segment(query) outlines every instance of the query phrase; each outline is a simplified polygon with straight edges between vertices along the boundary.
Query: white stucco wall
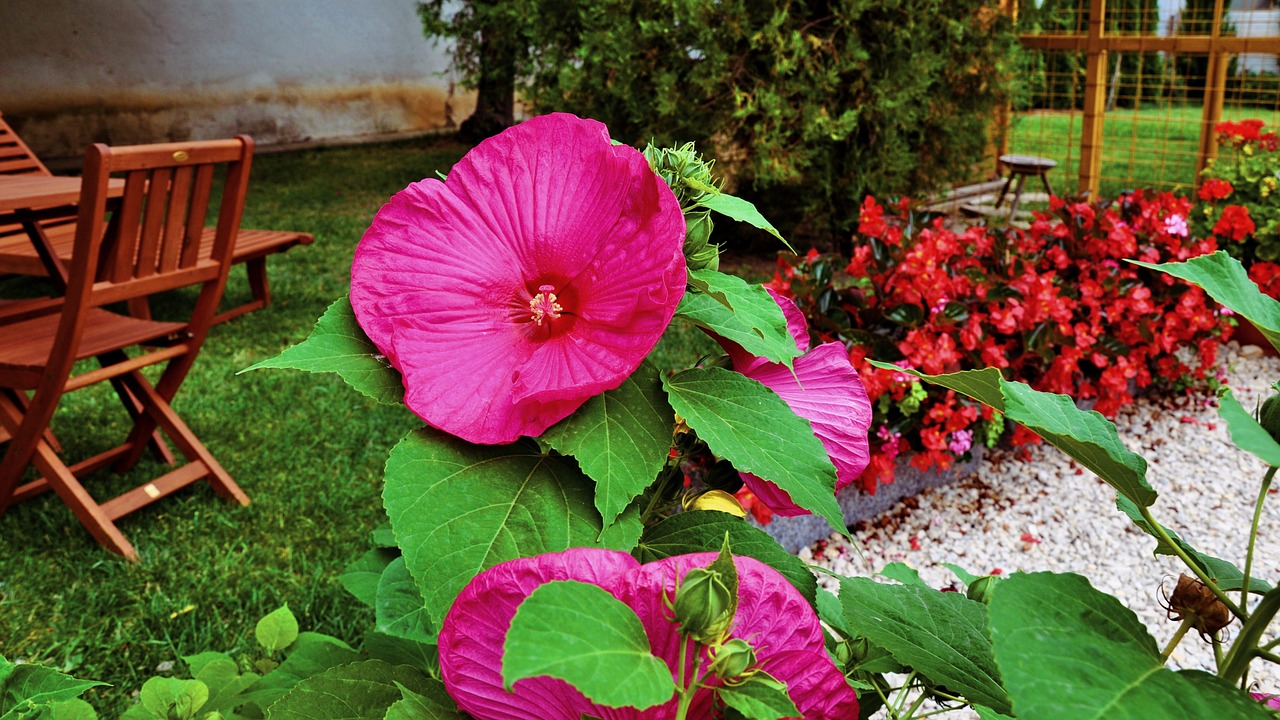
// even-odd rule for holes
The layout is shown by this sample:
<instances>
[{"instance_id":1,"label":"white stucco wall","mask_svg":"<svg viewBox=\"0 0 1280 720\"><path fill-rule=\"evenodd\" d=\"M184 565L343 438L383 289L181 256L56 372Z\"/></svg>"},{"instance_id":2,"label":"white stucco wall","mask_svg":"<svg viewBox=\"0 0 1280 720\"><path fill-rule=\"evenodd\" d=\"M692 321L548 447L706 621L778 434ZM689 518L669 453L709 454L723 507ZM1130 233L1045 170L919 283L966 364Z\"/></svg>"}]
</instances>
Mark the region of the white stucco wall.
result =
<instances>
[{"instance_id":1,"label":"white stucco wall","mask_svg":"<svg viewBox=\"0 0 1280 720\"><path fill-rule=\"evenodd\" d=\"M0 0L0 109L38 153L51 157L77 156L90 141L121 143L219 137L247 131L262 145L439 129L468 116L474 103L470 95L455 94L443 72L448 64L448 49L424 39L414 0Z\"/></svg>"}]
</instances>

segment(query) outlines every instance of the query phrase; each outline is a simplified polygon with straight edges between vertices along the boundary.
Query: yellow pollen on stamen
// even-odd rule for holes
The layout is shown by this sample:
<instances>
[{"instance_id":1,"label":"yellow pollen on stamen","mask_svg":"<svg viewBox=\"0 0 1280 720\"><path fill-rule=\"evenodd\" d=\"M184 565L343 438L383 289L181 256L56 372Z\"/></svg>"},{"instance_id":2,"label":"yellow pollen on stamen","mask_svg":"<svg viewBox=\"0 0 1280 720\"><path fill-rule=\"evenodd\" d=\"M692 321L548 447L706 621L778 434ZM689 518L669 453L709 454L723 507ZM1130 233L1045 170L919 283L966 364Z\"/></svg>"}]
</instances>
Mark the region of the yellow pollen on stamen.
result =
<instances>
[{"instance_id":1,"label":"yellow pollen on stamen","mask_svg":"<svg viewBox=\"0 0 1280 720\"><path fill-rule=\"evenodd\" d=\"M545 318L553 320L559 318L561 313L564 309L557 301L557 297L553 291L555 287L551 285L543 285L538 288L540 292L531 299L529 304L533 321L540 326Z\"/></svg>"}]
</instances>

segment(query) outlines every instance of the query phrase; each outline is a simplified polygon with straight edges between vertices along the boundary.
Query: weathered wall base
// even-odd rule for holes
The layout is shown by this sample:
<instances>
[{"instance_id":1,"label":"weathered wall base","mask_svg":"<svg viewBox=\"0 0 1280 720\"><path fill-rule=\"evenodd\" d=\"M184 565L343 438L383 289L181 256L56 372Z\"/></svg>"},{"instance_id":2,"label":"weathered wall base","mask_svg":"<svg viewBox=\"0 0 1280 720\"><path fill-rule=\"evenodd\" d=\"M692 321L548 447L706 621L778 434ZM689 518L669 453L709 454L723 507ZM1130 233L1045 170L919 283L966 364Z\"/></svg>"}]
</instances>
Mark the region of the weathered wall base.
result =
<instances>
[{"instance_id":1,"label":"weathered wall base","mask_svg":"<svg viewBox=\"0 0 1280 720\"><path fill-rule=\"evenodd\" d=\"M82 156L86 146L91 143L126 144L227 137L239 133L248 133L262 146L303 143L333 139L353 140L364 136L447 130L474 111L474 93L442 89L437 82L431 85L391 84L312 89L287 87L229 92L117 92L105 97L66 94L24 99L1 109L36 153L48 161Z\"/></svg>"}]
</instances>

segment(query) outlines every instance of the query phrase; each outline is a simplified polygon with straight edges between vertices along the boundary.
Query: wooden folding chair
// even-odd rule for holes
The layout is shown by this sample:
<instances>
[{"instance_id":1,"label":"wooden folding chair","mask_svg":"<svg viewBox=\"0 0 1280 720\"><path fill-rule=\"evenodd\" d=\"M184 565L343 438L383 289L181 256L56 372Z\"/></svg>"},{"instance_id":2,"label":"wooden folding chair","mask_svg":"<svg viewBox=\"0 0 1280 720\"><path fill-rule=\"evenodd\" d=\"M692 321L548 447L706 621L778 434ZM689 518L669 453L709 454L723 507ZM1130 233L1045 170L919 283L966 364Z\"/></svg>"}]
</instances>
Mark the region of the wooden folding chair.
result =
<instances>
[{"instance_id":1,"label":"wooden folding chair","mask_svg":"<svg viewBox=\"0 0 1280 720\"><path fill-rule=\"evenodd\" d=\"M170 406L206 337L225 285L246 194L253 144L247 135L236 139L111 148L99 144L88 148L66 298L50 313L0 326L0 425L12 438L0 464L0 515L14 503L53 489L101 544L131 560L138 554L115 525L115 520L196 481L208 480L216 492L243 505L249 499ZM120 446L71 465L65 464L44 433L62 396L67 392L117 377L141 406L128 438ZM99 503L86 490L79 478L112 464L120 471L136 464L156 428L160 428L188 462L107 502ZM163 322L110 312L105 305L142 301L156 293L199 284L200 290L189 322ZM211 256L200 252L200 241L215 180L215 166L227 165ZM111 173L125 173L125 195L107 223L106 185ZM143 376L139 369L167 362L155 386ZM101 367L73 376L75 362L95 357ZM27 467L33 464L42 475L38 480L18 485Z\"/></svg>"}]
</instances>

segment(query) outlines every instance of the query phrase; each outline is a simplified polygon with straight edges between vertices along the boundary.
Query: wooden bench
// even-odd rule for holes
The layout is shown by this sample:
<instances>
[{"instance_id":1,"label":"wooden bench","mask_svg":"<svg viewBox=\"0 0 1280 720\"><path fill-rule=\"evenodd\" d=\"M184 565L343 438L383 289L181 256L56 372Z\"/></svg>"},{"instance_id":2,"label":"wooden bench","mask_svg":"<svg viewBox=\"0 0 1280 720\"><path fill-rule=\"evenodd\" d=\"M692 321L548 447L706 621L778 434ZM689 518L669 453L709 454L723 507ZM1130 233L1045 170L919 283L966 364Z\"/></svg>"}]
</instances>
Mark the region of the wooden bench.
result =
<instances>
[{"instance_id":1,"label":"wooden bench","mask_svg":"<svg viewBox=\"0 0 1280 720\"><path fill-rule=\"evenodd\" d=\"M313 234L286 230L262 230L240 228L234 249L232 263L245 265L252 298L249 302L214 315L215 324L270 305L270 291L266 270L267 257L299 245L310 245L314 239ZM49 272L40 259L28 235L18 226L0 226L0 274L14 274L47 277ZM0 113L0 174L52 174L12 129ZM74 219L43 222L43 228L52 241L60 258L69 265L75 230ZM213 228L206 228L201 241L201 257L209 256L212 246Z\"/></svg>"}]
</instances>

